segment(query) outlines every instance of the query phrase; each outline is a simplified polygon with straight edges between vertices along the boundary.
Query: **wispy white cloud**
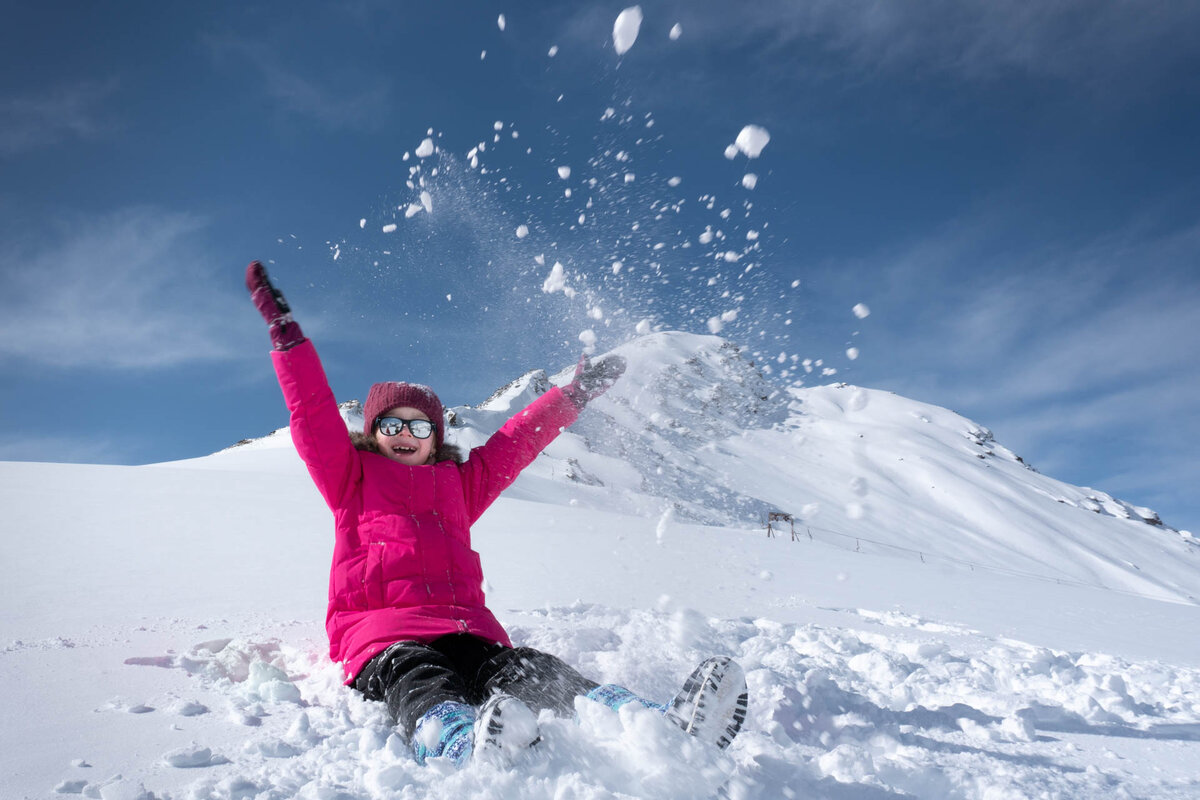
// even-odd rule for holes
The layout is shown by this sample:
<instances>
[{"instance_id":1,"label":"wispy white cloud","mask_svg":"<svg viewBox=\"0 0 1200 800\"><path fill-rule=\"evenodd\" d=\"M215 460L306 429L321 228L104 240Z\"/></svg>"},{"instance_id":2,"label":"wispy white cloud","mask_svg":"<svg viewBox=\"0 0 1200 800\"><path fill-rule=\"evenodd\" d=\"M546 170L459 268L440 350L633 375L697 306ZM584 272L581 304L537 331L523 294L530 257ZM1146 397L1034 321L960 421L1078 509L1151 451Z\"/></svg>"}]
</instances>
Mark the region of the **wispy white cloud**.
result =
<instances>
[{"instance_id":1,"label":"wispy white cloud","mask_svg":"<svg viewBox=\"0 0 1200 800\"><path fill-rule=\"evenodd\" d=\"M1077 483L1087 483L1135 502L1194 508L1190 490L1200 478L1200 465L1192 448L1179 445L1200 438L1200 407L1194 400L1200 385L1200 277L1195 266L1200 247L1200 224L1168 235L1147 235L1143 229L1121 231L1073 249L1023 248L1009 240L1005 247L988 221L974 218L891 259L857 266L854 274L880 274L871 321L863 328L886 324L888 337L860 344L865 357L887 368L881 382L890 389L957 410L996 430L1001 441L1050 474Z\"/></svg>"},{"instance_id":2,"label":"wispy white cloud","mask_svg":"<svg viewBox=\"0 0 1200 800\"><path fill-rule=\"evenodd\" d=\"M330 130L375 130L380 126L381 110L389 108L390 81L377 75L368 76L348 69L336 74L324 73L316 77L288 63L270 43L231 36L210 36L203 40L212 58L219 63L232 62L237 68L259 81L266 96L285 112L313 120Z\"/></svg>"},{"instance_id":3,"label":"wispy white cloud","mask_svg":"<svg viewBox=\"0 0 1200 800\"><path fill-rule=\"evenodd\" d=\"M774 50L808 51L839 55L862 72L902 70L946 74L968 79L987 79L1015 72L1087 83L1098 88L1151 78L1196 57L1194 30L1200 29L1200 5L1162 0L1066 0L1050 3L1031 3L1020 0L932 0L915 4L884 0L768 0L734 5L711 2L678 4L675 16L686 18L687 38L694 42L754 42Z\"/></svg>"},{"instance_id":4,"label":"wispy white cloud","mask_svg":"<svg viewBox=\"0 0 1200 800\"><path fill-rule=\"evenodd\" d=\"M237 354L236 334L249 328L231 289L212 281L212 271L191 240L206 224L201 217L146 208L135 208L59 226L48 242L8 244L0 272L0 361L18 359L57 367L130 368L160 368L203 360L225 359Z\"/></svg>"},{"instance_id":5,"label":"wispy white cloud","mask_svg":"<svg viewBox=\"0 0 1200 800\"><path fill-rule=\"evenodd\" d=\"M890 291L905 293L920 312L920 323L912 333L922 344L912 355L931 364L952 364L962 371L977 372L1004 367L989 384L1005 380L1004 400L1012 406L1082 392L1106 391L1137 380L1152 381L1200 370L1194 354L1200 339L1200 283L1186 255L1200 252L1200 226L1165 237L1144 239L1135 234L1115 235L1068 252L1039 250L987 253L989 242L960 242L957 247L920 267L920 259L909 256L890 282ZM928 255L933 249L919 244L917 251Z\"/></svg>"},{"instance_id":6,"label":"wispy white cloud","mask_svg":"<svg viewBox=\"0 0 1200 800\"><path fill-rule=\"evenodd\" d=\"M103 106L117 89L117 82L111 79L103 81L88 80L72 85L66 85L43 91L15 93L0 97L0 156L12 156L71 139L89 139L108 133L117 127Z\"/></svg>"}]
</instances>

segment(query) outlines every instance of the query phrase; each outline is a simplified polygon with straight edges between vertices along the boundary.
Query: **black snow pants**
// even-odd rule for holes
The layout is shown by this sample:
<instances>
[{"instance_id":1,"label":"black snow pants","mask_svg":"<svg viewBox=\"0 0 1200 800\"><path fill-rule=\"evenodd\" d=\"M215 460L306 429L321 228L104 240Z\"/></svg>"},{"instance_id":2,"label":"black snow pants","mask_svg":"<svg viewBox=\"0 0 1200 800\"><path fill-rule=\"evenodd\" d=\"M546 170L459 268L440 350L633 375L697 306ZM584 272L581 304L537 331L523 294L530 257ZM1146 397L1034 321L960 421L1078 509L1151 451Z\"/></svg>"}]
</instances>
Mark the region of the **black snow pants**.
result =
<instances>
[{"instance_id":1,"label":"black snow pants","mask_svg":"<svg viewBox=\"0 0 1200 800\"><path fill-rule=\"evenodd\" d=\"M586 694L598 685L555 656L530 648L512 648L489 642L469 634L450 634L427 644L404 641L390 646L367 663L355 679L353 686L369 699L385 702L401 735L410 740L419 718L441 702L452 701L478 706L494 693L505 693L515 696L536 712L546 709L565 715L573 714L575 696Z\"/></svg>"}]
</instances>

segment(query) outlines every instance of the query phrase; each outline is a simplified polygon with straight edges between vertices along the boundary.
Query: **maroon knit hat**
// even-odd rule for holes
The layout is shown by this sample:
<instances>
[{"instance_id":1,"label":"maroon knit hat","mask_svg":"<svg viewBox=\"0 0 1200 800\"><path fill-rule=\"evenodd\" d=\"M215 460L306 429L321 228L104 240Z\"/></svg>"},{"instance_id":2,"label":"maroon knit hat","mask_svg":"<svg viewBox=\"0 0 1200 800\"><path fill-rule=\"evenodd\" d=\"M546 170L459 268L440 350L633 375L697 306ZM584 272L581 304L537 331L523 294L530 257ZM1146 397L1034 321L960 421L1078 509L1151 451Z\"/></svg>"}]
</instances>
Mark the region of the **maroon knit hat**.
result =
<instances>
[{"instance_id":1,"label":"maroon knit hat","mask_svg":"<svg viewBox=\"0 0 1200 800\"><path fill-rule=\"evenodd\" d=\"M442 403L432 389L425 385L400 382L384 382L371 385L364 408L364 433L369 436L373 434L377 418L394 407L410 407L425 413L434 424L438 444L444 442L444 420Z\"/></svg>"}]
</instances>

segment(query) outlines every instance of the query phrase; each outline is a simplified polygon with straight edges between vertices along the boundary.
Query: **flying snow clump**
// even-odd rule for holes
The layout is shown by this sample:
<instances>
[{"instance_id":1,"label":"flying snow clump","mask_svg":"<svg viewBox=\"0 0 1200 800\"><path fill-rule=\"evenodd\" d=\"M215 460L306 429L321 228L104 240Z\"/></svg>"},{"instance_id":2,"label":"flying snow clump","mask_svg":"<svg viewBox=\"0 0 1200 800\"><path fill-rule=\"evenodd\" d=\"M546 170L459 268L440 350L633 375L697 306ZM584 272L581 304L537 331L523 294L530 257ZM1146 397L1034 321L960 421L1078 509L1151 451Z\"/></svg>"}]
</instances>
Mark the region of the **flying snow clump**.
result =
<instances>
[{"instance_id":1,"label":"flying snow clump","mask_svg":"<svg viewBox=\"0 0 1200 800\"><path fill-rule=\"evenodd\" d=\"M682 28L681 24L677 23L670 29L669 38L673 41L678 40L682 34Z\"/></svg>"},{"instance_id":2,"label":"flying snow clump","mask_svg":"<svg viewBox=\"0 0 1200 800\"><path fill-rule=\"evenodd\" d=\"M521 223L516 229L516 235L518 239L523 239L527 237L529 233L529 229L527 225Z\"/></svg>"},{"instance_id":3,"label":"flying snow clump","mask_svg":"<svg viewBox=\"0 0 1200 800\"><path fill-rule=\"evenodd\" d=\"M869 307L862 303L858 303L853 307L852 311L857 318L862 319L866 318L870 313Z\"/></svg>"},{"instance_id":4,"label":"flying snow clump","mask_svg":"<svg viewBox=\"0 0 1200 800\"><path fill-rule=\"evenodd\" d=\"M504 14L500 14L498 17L497 22L499 30L504 31L506 27L506 19Z\"/></svg>"},{"instance_id":5,"label":"flying snow clump","mask_svg":"<svg viewBox=\"0 0 1200 800\"><path fill-rule=\"evenodd\" d=\"M425 158L431 156L435 150L434 143L432 138L425 138L415 152L416 157Z\"/></svg>"},{"instance_id":6,"label":"flying snow clump","mask_svg":"<svg viewBox=\"0 0 1200 800\"><path fill-rule=\"evenodd\" d=\"M748 173L743 176L742 183L743 187L749 190L752 190L756 188L758 177L755 173Z\"/></svg>"},{"instance_id":7,"label":"flying snow clump","mask_svg":"<svg viewBox=\"0 0 1200 800\"><path fill-rule=\"evenodd\" d=\"M749 158L758 158L770 139L770 135L766 129L756 125L747 125L739 133L734 143L738 151L742 152Z\"/></svg>"},{"instance_id":8,"label":"flying snow clump","mask_svg":"<svg viewBox=\"0 0 1200 800\"><path fill-rule=\"evenodd\" d=\"M738 309L732 309L721 314L721 315L712 317L707 320L707 326L712 334L718 334L724 328L725 324L734 321L737 317L739 312Z\"/></svg>"},{"instance_id":9,"label":"flying snow clump","mask_svg":"<svg viewBox=\"0 0 1200 800\"><path fill-rule=\"evenodd\" d=\"M571 174L571 166L560 166L557 168L557 172L560 178L565 180L569 178Z\"/></svg>"},{"instance_id":10,"label":"flying snow clump","mask_svg":"<svg viewBox=\"0 0 1200 800\"><path fill-rule=\"evenodd\" d=\"M633 6L622 10L615 20L612 34L615 49L618 55L623 55L632 47L638 36L643 17L640 6Z\"/></svg>"},{"instance_id":11,"label":"flying snow clump","mask_svg":"<svg viewBox=\"0 0 1200 800\"><path fill-rule=\"evenodd\" d=\"M579 341L583 344L585 352L590 355L596 351L597 335L592 329L588 329L581 332L578 337Z\"/></svg>"},{"instance_id":12,"label":"flying snow clump","mask_svg":"<svg viewBox=\"0 0 1200 800\"><path fill-rule=\"evenodd\" d=\"M567 286L565 273L562 264L556 261L553 266L550 274L545 280L542 288L544 293L551 294L561 291L568 298L574 297L576 293L571 287Z\"/></svg>"}]
</instances>

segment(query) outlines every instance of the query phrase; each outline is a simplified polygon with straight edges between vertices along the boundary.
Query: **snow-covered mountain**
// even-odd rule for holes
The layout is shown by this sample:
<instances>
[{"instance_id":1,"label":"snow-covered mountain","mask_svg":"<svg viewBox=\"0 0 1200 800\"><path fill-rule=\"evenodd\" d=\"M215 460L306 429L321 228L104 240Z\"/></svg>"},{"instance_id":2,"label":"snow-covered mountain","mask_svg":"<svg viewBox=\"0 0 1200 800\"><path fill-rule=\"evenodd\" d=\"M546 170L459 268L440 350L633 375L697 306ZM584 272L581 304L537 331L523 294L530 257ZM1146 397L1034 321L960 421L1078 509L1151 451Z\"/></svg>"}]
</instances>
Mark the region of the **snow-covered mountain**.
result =
<instances>
[{"instance_id":1,"label":"snow-covered mountain","mask_svg":"<svg viewBox=\"0 0 1200 800\"><path fill-rule=\"evenodd\" d=\"M1074 486L1041 474L994 439L990 429L947 410L887 393L840 383L810 388L781 387L769 381L735 344L716 337L664 331L639 338L614 350L629 361L628 373L525 472L509 496L642 515L670 514L680 521L745 528L765 528L770 512L790 515L784 530L835 545L932 563L948 563L1123 590L1183 602L1200 599L1200 541L1163 523L1154 511L1128 504L1098 490ZM449 409L449 438L467 449L482 443L514 413L551 387L569 381L573 366L549 377L542 369L526 373L477 406ZM350 400L341 407L350 429L362 430L361 404ZM269 436L270 445L290 447L286 429Z\"/></svg>"},{"instance_id":2,"label":"snow-covered mountain","mask_svg":"<svg viewBox=\"0 0 1200 800\"><path fill-rule=\"evenodd\" d=\"M516 641L554 652L598 680L622 683L651 698L668 698L694 663L713 652L734 656L747 671L752 696L747 728L725 755L695 747L657 719L580 707L578 720L542 718L543 746L516 769L478 763L456 775L414 764L379 709L340 685L339 667L328 662L322 626L332 522L283 430L200 459L141 467L0 463L0 555L7 570L0 620L0 686L8 699L0 739L3 797L259 799L570 798L833 798L1200 797L1200 659L1197 544L1147 511L1040 474L995 442L985 428L944 409L853 386L780 389L730 343L714 337L661 332L623 345L628 375L558 439L474 527L490 604ZM478 406L450 409L452 438L472 447L537 394L569 379L572 369L527 373ZM791 514L768 538L760 514ZM349 427L361 427L361 408L349 401L342 409Z\"/></svg>"}]
</instances>

